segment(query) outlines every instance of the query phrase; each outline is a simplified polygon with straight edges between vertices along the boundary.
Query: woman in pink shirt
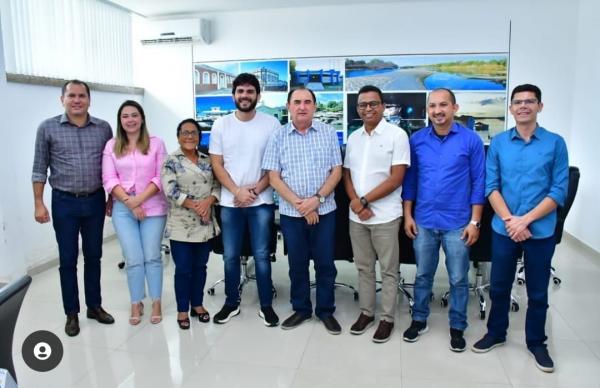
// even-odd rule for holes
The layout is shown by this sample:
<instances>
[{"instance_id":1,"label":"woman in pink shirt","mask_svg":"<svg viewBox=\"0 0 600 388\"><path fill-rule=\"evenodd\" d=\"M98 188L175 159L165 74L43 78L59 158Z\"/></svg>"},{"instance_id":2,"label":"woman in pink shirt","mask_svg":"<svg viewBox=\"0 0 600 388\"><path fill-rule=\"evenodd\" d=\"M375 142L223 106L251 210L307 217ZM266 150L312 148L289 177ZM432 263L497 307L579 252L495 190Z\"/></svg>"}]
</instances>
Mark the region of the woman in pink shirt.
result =
<instances>
[{"instance_id":1,"label":"woman in pink shirt","mask_svg":"<svg viewBox=\"0 0 600 388\"><path fill-rule=\"evenodd\" d=\"M128 284L131 302L131 315L129 321L131 325L139 325L143 311L142 301L145 296L145 281L147 282L149 295L152 301L151 323L156 324L162 320L161 301L163 270L161 252L161 243L165 225L168 205L161 189L160 173L162 164L166 156L166 149L162 140L148 134L143 108L135 101L127 100L119 107L116 137L108 141L103 152L102 168L103 184L106 191L112 195L113 201L112 218L114 227L121 245L126 264Z\"/></svg>"}]
</instances>

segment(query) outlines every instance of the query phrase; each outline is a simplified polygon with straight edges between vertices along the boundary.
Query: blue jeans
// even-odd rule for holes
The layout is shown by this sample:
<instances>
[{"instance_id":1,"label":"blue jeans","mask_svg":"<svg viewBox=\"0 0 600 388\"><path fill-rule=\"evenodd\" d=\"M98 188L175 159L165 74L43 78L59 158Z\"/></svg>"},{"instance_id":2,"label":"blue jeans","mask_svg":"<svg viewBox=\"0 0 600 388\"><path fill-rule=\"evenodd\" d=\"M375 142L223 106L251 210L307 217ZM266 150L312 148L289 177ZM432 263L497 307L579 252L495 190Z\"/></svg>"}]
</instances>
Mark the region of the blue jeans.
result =
<instances>
[{"instance_id":1,"label":"blue jeans","mask_svg":"<svg viewBox=\"0 0 600 388\"><path fill-rule=\"evenodd\" d=\"M68 193L53 189L52 194L52 219L59 251L59 270L64 311L66 315L79 313L80 309L77 276L77 262L79 251L79 234L81 234L84 260L84 278L85 300L88 308L96 308L101 306L101 288L100 284L103 231L105 215L105 195L102 189L87 197L78 198Z\"/></svg>"},{"instance_id":2,"label":"blue jeans","mask_svg":"<svg viewBox=\"0 0 600 388\"><path fill-rule=\"evenodd\" d=\"M524 252L525 275L528 303L525 326L526 341L528 348L545 347L546 336L545 331L546 316L548 305L548 289L551 270L551 261L556 245L554 236L542 239L531 239L518 243L514 242L508 237L492 231L492 265L490 278L490 298L492 303L489 318L487 324L489 335L499 340L505 340L509 323L510 297L518 259Z\"/></svg>"},{"instance_id":3,"label":"blue jeans","mask_svg":"<svg viewBox=\"0 0 600 388\"><path fill-rule=\"evenodd\" d=\"M274 216L274 205L264 205L243 208L233 207L221 207L222 238L224 249L223 259L224 261L226 305L238 306L240 297L239 289L240 281L240 259L245 233L249 232L251 249L255 264L255 273L260 303L261 307L267 307L272 305L272 281L271 277L270 246Z\"/></svg>"},{"instance_id":4,"label":"blue jeans","mask_svg":"<svg viewBox=\"0 0 600 388\"><path fill-rule=\"evenodd\" d=\"M145 297L145 280L146 280L150 297L153 301L161 299L162 289L163 269L161 253L161 243L167 216L154 216L146 217L141 221L137 220L129 208L120 201L114 201L112 215L113 225L119 240L126 263L127 277L131 303L138 303Z\"/></svg>"},{"instance_id":5,"label":"blue jeans","mask_svg":"<svg viewBox=\"0 0 600 388\"><path fill-rule=\"evenodd\" d=\"M292 308L296 312L306 315L312 315L312 306L310 298L310 287L309 264L311 258L314 262L316 285L316 303L315 314L320 318L331 316L335 310L335 304L334 285L337 272L334 262L335 236L335 211L319 217L319 222L315 225L308 225L305 218L281 215L280 221L282 231L288 251L289 273L291 284L290 292Z\"/></svg>"},{"instance_id":6,"label":"blue jeans","mask_svg":"<svg viewBox=\"0 0 600 388\"><path fill-rule=\"evenodd\" d=\"M428 229L418 226L418 234L413 243L415 253L417 269L415 281L415 303L412 310L412 319L418 321L425 322L430 314L429 303L431 296L434 277L439 261L439 252L441 244L446 258L445 263L448 273L450 288L449 313L450 328L465 330L467 326L467 308L469 292L468 276L469 266L469 248L461 238L464 228L449 230Z\"/></svg>"},{"instance_id":7,"label":"blue jeans","mask_svg":"<svg viewBox=\"0 0 600 388\"><path fill-rule=\"evenodd\" d=\"M170 240L171 254L175 265L174 286L178 312L186 312L190 310L190 307L198 307L203 305L203 298L204 288L207 276L206 272L207 264L212 245L210 241L204 242L183 242L174 240Z\"/></svg>"}]
</instances>

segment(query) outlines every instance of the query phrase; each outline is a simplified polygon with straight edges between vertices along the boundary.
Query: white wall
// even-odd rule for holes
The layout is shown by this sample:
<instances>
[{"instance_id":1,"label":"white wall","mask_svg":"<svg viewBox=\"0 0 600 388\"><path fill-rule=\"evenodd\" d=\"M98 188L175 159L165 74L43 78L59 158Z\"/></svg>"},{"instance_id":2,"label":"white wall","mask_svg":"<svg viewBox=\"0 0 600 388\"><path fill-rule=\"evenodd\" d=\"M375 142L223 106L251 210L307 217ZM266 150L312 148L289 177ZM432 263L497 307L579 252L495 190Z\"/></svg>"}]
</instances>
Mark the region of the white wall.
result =
<instances>
[{"instance_id":1,"label":"white wall","mask_svg":"<svg viewBox=\"0 0 600 388\"><path fill-rule=\"evenodd\" d=\"M422 53L452 53L509 51L509 23L512 23L511 56L509 75L509 89L521 83L535 83L543 89L545 109L539 120L542 125L564 136L570 149L572 163L582 166L582 185L566 230L600 252L600 237L597 226L599 215L593 202L599 184L592 182L593 162L597 160L592 149L598 131L584 123L587 113L593 111L590 82L594 76L598 87L598 33L594 26L598 24L598 3L593 0L510 0L501 2L483 1L412 1L390 3L341 6L329 6L219 13L201 16L212 19L215 28L213 45L195 45L192 55L189 45L137 47L135 56L143 62L143 75L137 80L147 91L144 103L148 112L149 122L155 133L165 133L170 150L176 146L173 131L179 119L194 116L191 61L207 61L293 57Z\"/></svg>"},{"instance_id":2,"label":"white wall","mask_svg":"<svg viewBox=\"0 0 600 388\"><path fill-rule=\"evenodd\" d=\"M573 59L574 75L574 87L571 125L568 145L570 157L570 164L580 167L581 175L578 193L566 225L567 230L594 249L600 252L600 207L597 203L598 193L600 193L599 165L600 159L598 150L600 143L600 131L597 124L597 118L600 84L600 33L598 29L600 22L600 2L593 0L581 0L578 16L577 38L574 44L576 48L576 55Z\"/></svg>"},{"instance_id":3,"label":"white wall","mask_svg":"<svg viewBox=\"0 0 600 388\"><path fill-rule=\"evenodd\" d=\"M14 165L11 161L10 156L15 154L15 151L7 141L0 141L0 155L6 156L2 164L0 162L0 178L3 188L0 192L0 282L9 282L25 274L26 268L24 257L16 238L19 234L19 230L13 226L18 223L19 214L13 205L17 199L15 187L13 183L16 177ZM6 92L6 81L4 77L0 77L0 110L0 117L8 117L9 111L5 103L8 99L8 95ZM5 68L3 53L3 48L2 33L0 28L0 74L4 74ZM2 137L4 138L10 131L9 127L2 125Z\"/></svg>"},{"instance_id":4,"label":"white wall","mask_svg":"<svg viewBox=\"0 0 600 388\"><path fill-rule=\"evenodd\" d=\"M2 59L0 71L1 120L2 141L0 141L0 154L2 158L0 165L0 181L2 185L0 192L0 221L3 227L0 233L0 279L12 279L24 273L28 269L44 263L58 256L54 233L51 223L40 225L35 222L33 216L33 200L31 176L36 131L39 123L46 118L60 114L63 110L60 101L61 90L57 87L7 83L4 77L4 57L0 55ZM140 96L136 96L117 93L97 92L91 91L91 114L109 121L114 128L118 106L126 99L134 99L141 100ZM50 189L48 184L45 191L45 204L50 208ZM105 229L105 235L113 233L110 221Z\"/></svg>"}]
</instances>

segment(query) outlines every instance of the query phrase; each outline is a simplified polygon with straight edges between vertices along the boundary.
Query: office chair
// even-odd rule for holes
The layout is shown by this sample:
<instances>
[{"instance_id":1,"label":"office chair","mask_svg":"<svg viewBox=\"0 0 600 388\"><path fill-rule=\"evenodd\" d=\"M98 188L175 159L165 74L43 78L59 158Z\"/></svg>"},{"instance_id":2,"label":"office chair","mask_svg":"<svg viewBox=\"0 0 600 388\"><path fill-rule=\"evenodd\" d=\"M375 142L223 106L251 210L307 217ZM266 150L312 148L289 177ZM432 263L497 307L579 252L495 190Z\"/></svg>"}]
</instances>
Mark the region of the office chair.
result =
<instances>
[{"instance_id":1,"label":"office chair","mask_svg":"<svg viewBox=\"0 0 600 388\"><path fill-rule=\"evenodd\" d=\"M354 262L353 257L353 253L349 231L349 205L350 201L344 187L343 180L340 180L335 189L336 213L335 245L334 258L335 261L346 261L350 263ZM359 294L355 287L346 283L336 281L334 284L336 288L340 287L352 291L354 300L359 300ZM311 282L311 288L316 287L316 282ZM342 158L345 153L345 145L342 148Z\"/></svg>"},{"instance_id":2,"label":"office chair","mask_svg":"<svg viewBox=\"0 0 600 388\"><path fill-rule=\"evenodd\" d=\"M580 176L579 168L574 166L569 166L568 189L564 206L559 206L557 209L557 222L555 228L554 235L557 246L562 240L562 236L564 228L564 224L567 216L571 208L577 193ZM517 274L517 283L521 285L525 284L524 259L522 255L519 259ZM556 274L555 268L551 265L551 277L554 285L559 286L562 281Z\"/></svg>"},{"instance_id":3,"label":"office chair","mask_svg":"<svg viewBox=\"0 0 600 388\"><path fill-rule=\"evenodd\" d=\"M240 258L241 271L240 274L239 297L238 302L240 302L244 286L251 281L256 281L255 275L251 274L248 269L249 259L252 255L249 230L250 229L246 228ZM278 233L275 220L271 226L271 233L270 250L271 254L270 258L271 262L275 262L276 258L275 254L277 245ZM218 235L212 239L212 248L213 252L222 255L224 251L222 236ZM215 282L207 289L207 293L212 296L215 294L215 288L218 284L222 283L226 280L222 278ZM221 210L221 206L214 206L215 214L220 228L221 226L221 219L220 214ZM274 286L272 286L272 293L274 298L277 296L277 292Z\"/></svg>"},{"instance_id":4,"label":"office chair","mask_svg":"<svg viewBox=\"0 0 600 388\"><path fill-rule=\"evenodd\" d=\"M14 282L6 286L0 290L0 334L0 368L6 369L17 383L17 378L14 368L12 355L13 353L13 337L15 327L23 300L32 280L30 276L26 275Z\"/></svg>"},{"instance_id":5,"label":"office chair","mask_svg":"<svg viewBox=\"0 0 600 388\"><path fill-rule=\"evenodd\" d=\"M414 289L414 283L408 283L402 275L402 271L401 269L403 264L416 265L416 260L413 245L413 240L406 235L404 228L404 217L402 217L398 235L399 243L399 258L400 264L398 282L398 292L405 296L409 304L409 310L412 314L412 308L414 304L414 297L408 289L410 288ZM433 300L433 292L431 297Z\"/></svg>"}]
</instances>

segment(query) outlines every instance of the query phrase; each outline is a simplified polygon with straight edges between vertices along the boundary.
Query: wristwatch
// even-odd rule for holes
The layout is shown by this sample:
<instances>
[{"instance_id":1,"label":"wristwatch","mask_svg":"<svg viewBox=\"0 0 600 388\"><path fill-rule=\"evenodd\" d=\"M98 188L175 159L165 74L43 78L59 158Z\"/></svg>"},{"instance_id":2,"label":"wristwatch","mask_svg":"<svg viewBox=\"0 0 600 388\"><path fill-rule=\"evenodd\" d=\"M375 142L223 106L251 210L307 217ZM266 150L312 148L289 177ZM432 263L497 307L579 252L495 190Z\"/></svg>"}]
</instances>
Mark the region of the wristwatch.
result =
<instances>
[{"instance_id":1,"label":"wristwatch","mask_svg":"<svg viewBox=\"0 0 600 388\"><path fill-rule=\"evenodd\" d=\"M475 226L476 228L480 229L481 227L481 226L480 222L475 220L471 220L470 223L470 224Z\"/></svg>"},{"instance_id":2,"label":"wristwatch","mask_svg":"<svg viewBox=\"0 0 600 388\"><path fill-rule=\"evenodd\" d=\"M326 203L325 202L325 200L326 198L317 192L315 195L318 199L320 204Z\"/></svg>"},{"instance_id":3,"label":"wristwatch","mask_svg":"<svg viewBox=\"0 0 600 388\"><path fill-rule=\"evenodd\" d=\"M360 199L359 199L362 206L366 208L367 206L368 208L369 203L367 199L363 196L364 197L360 197Z\"/></svg>"}]
</instances>

